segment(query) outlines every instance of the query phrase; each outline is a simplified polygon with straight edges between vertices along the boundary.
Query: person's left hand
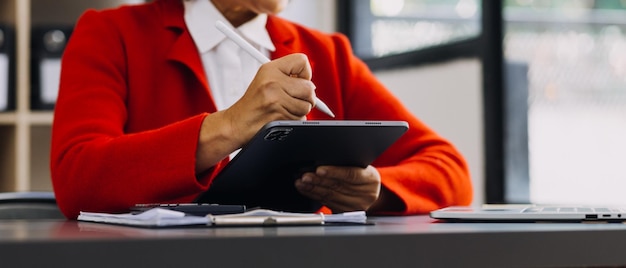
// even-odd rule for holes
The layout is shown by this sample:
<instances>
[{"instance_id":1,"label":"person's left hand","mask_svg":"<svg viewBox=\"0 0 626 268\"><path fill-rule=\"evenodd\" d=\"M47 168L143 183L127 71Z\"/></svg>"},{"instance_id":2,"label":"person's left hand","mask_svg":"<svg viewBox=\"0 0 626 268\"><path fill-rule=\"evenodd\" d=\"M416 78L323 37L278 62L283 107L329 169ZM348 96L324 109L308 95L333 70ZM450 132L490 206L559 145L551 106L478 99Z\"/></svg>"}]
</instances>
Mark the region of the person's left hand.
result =
<instances>
[{"instance_id":1,"label":"person's left hand","mask_svg":"<svg viewBox=\"0 0 626 268\"><path fill-rule=\"evenodd\" d=\"M374 166L369 166L365 168L355 167L320 166L313 172L306 173L299 179L295 180L295 185L298 191L305 196L317 201L328 207L335 213L354 211L366 211L378 198L380 193L381 183L380 175Z\"/></svg>"}]
</instances>

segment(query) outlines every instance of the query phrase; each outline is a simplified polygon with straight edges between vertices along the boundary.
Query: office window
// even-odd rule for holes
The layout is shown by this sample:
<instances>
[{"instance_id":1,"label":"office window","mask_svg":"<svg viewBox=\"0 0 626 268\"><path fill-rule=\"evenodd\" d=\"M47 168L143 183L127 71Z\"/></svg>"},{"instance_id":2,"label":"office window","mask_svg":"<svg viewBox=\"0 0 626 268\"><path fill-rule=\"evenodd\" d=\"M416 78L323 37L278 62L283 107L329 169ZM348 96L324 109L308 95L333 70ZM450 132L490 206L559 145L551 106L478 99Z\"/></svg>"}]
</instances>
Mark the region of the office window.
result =
<instances>
[{"instance_id":1,"label":"office window","mask_svg":"<svg viewBox=\"0 0 626 268\"><path fill-rule=\"evenodd\" d=\"M346 31L351 32L351 38L355 47L355 53L363 58L375 58L447 44L479 36L481 32L481 0L374 0L366 1L360 0L358 1L351 1L352 27Z\"/></svg>"},{"instance_id":2,"label":"office window","mask_svg":"<svg viewBox=\"0 0 626 268\"><path fill-rule=\"evenodd\" d=\"M409 70L419 66L456 62L480 61L481 77L475 78L483 83L481 101L482 111L475 110L471 104L461 104L454 107L469 117L460 119L464 125L466 119L479 124L477 133L472 132L466 136L482 135L484 148L475 148L476 141L457 135L466 129L449 136L458 138L461 150L469 153L472 157L468 159L474 182L477 182L475 202L503 202L503 150L502 61L501 1L463 0L407 0L403 1L389 0L380 1L370 0L337 0L339 31L344 33L351 39L354 51L373 71L399 69ZM476 89L473 84L442 90L435 89L427 94L445 94L451 90L463 94ZM426 85L416 85L416 92L428 91L430 87ZM475 111L482 120L473 121ZM485 155L476 156L472 153L478 152ZM458 74L450 73L451 78ZM468 145L467 140L475 142Z\"/></svg>"},{"instance_id":3,"label":"office window","mask_svg":"<svg viewBox=\"0 0 626 268\"><path fill-rule=\"evenodd\" d=\"M504 6L504 54L506 62L513 62L527 69L521 76L506 76L528 86L521 86L519 90L527 90L527 104L528 176L526 190L522 183L516 184L519 188L509 187L509 194L527 194L531 202L554 203L626 204L622 190L626 187L626 173L623 168L626 152L626 1L612 0L581 1L567 0L506 0ZM525 158L523 150L517 159Z\"/></svg>"}]
</instances>

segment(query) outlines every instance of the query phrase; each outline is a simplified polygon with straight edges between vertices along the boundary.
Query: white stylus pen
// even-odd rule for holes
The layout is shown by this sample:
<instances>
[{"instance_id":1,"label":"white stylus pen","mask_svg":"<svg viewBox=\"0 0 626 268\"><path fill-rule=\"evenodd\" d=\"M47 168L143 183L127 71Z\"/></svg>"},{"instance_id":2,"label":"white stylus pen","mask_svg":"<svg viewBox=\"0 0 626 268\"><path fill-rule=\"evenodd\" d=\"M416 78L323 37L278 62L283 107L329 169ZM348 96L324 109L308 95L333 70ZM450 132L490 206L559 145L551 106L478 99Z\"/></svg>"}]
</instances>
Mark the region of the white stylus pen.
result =
<instances>
[{"instance_id":1,"label":"white stylus pen","mask_svg":"<svg viewBox=\"0 0 626 268\"><path fill-rule=\"evenodd\" d=\"M229 27L221 21L216 21L216 28L221 31L225 35L253 57L262 64L270 62L270 59L265 56L246 41ZM325 103L316 97L315 102L315 106L317 109L334 118L335 116L334 114Z\"/></svg>"}]
</instances>

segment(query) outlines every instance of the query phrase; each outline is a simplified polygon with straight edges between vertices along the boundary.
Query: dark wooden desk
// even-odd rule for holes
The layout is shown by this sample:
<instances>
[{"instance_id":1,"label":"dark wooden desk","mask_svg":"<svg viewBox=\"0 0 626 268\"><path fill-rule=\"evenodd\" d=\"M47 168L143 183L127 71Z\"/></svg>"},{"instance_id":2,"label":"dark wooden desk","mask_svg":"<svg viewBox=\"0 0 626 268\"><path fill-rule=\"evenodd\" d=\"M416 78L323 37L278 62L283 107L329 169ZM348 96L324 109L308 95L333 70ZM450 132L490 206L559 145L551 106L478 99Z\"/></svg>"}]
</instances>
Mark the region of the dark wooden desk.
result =
<instances>
[{"instance_id":1,"label":"dark wooden desk","mask_svg":"<svg viewBox=\"0 0 626 268\"><path fill-rule=\"evenodd\" d=\"M626 224L557 224L553 223L531 224L503 224L436 223L427 216L410 217L383 217L373 218L377 225L369 226L334 226L243 228L239 227L168 229L147 229L68 221L0 221L0 267L314 267L318 268L335 267L554 267L609 266L626 265Z\"/></svg>"}]
</instances>

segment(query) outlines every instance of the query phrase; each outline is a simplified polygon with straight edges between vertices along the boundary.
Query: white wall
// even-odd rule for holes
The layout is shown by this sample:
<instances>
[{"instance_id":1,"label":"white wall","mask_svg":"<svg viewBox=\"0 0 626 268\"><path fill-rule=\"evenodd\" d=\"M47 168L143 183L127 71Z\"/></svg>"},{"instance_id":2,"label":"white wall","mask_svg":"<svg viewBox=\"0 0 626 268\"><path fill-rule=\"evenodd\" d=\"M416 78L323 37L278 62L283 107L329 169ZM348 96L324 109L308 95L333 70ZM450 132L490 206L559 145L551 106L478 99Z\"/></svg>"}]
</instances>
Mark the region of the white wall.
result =
<instances>
[{"instance_id":1,"label":"white wall","mask_svg":"<svg viewBox=\"0 0 626 268\"><path fill-rule=\"evenodd\" d=\"M474 204L482 204L484 200L484 152L483 129L481 64L479 60L473 59L465 59L441 64L426 66L376 72L377 77L420 119L444 137L452 142L465 157L468 163L474 186Z\"/></svg>"},{"instance_id":2,"label":"white wall","mask_svg":"<svg viewBox=\"0 0 626 268\"><path fill-rule=\"evenodd\" d=\"M400 69L377 71L376 75L395 95L399 97L412 112L441 135L451 141L467 159L474 184L474 204L478 205L484 203L484 155L482 97L481 63L475 59L464 59L435 65ZM289 6L281 15L289 19L326 32L336 31L335 2L340 0L292 0Z\"/></svg>"},{"instance_id":3,"label":"white wall","mask_svg":"<svg viewBox=\"0 0 626 268\"><path fill-rule=\"evenodd\" d=\"M312 27L325 32L331 32L336 31L336 20L335 16L336 10L336 0L290 0L290 2L286 9L281 14L281 16L309 27Z\"/></svg>"}]
</instances>

